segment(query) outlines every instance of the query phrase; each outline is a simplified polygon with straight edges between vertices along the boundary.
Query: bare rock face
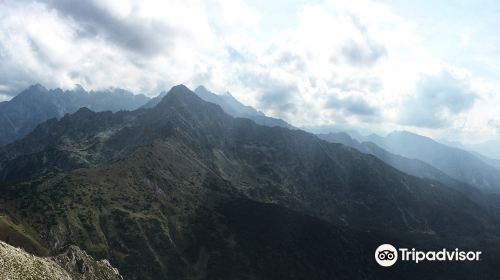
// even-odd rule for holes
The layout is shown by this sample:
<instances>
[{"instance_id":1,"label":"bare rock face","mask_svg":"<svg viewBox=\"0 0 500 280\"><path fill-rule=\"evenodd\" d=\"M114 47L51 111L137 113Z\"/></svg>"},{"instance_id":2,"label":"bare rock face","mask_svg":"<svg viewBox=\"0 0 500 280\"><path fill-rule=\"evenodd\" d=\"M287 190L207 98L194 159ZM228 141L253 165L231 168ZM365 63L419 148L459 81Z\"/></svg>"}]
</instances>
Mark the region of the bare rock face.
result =
<instances>
[{"instance_id":1,"label":"bare rock face","mask_svg":"<svg viewBox=\"0 0 500 280\"><path fill-rule=\"evenodd\" d=\"M19 280L99 280L119 280L123 279L116 268L113 268L107 260L96 261L82 250L75 246L70 246L59 255L51 257L38 257L30 254L19 248L16 248L0 241L0 279Z\"/></svg>"},{"instance_id":2,"label":"bare rock face","mask_svg":"<svg viewBox=\"0 0 500 280\"><path fill-rule=\"evenodd\" d=\"M71 245L59 255L52 257L53 260L71 274L72 279L85 280L101 279L104 280L114 280L123 279L116 268L112 267L108 260L102 260L96 261L84 251L79 248L79 247Z\"/></svg>"}]
</instances>

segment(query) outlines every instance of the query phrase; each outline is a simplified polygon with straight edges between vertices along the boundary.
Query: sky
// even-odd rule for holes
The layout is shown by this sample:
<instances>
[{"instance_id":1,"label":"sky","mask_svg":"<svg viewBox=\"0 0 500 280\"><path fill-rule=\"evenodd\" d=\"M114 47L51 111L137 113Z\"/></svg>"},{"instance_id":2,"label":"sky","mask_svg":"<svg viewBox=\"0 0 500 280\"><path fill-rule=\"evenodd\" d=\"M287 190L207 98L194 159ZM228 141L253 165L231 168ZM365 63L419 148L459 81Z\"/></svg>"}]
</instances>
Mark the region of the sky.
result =
<instances>
[{"instance_id":1,"label":"sky","mask_svg":"<svg viewBox=\"0 0 500 280\"><path fill-rule=\"evenodd\" d=\"M100 1L94 0L71 1L63 0L27 1L0 0L0 100L8 100L31 84L39 83L49 88L73 88L77 83L88 89L121 88L151 96L180 83L192 88L202 84L216 93L229 92L242 102L258 109L271 116L285 119L296 126L329 129L353 129L365 133L385 133L395 130L407 130L440 139L473 143L500 139L500 31L500 1L422 1L364 0L344 1L192 0L153 1L119 0Z\"/></svg>"}]
</instances>

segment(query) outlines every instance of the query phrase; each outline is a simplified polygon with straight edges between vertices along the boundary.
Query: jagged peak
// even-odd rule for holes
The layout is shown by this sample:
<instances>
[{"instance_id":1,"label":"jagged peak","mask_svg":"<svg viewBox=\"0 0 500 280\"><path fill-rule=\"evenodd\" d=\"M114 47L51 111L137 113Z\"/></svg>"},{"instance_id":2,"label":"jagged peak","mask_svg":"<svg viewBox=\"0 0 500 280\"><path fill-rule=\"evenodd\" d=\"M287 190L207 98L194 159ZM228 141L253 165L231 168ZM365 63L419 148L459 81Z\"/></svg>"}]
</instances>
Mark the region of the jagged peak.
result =
<instances>
[{"instance_id":1,"label":"jagged peak","mask_svg":"<svg viewBox=\"0 0 500 280\"><path fill-rule=\"evenodd\" d=\"M205 86L201 85L199 85L199 87L198 85L194 91L195 92L204 91L206 92L210 92L210 90L208 90Z\"/></svg>"},{"instance_id":2,"label":"jagged peak","mask_svg":"<svg viewBox=\"0 0 500 280\"><path fill-rule=\"evenodd\" d=\"M29 98L38 94L43 93L47 93L48 91L45 87L38 83L30 86L15 96L11 101L12 102L13 101L14 102L24 100L25 98Z\"/></svg>"},{"instance_id":3,"label":"jagged peak","mask_svg":"<svg viewBox=\"0 0 500 280\"><path fill-rule=\"evenodd\" d=\"M46 88L42 85L39 83L37 83L32 85L26 90L33 91L33 90L40 91L47 91L47 88Z\"/></svg>"},{"instance_id":4,"label":"jagged peak","mask_svg":"<svg viewBox=\"0 0 500 280\"><path fill-rule=\"evenodd\" d=\"M82 107L78 109L73 115L85 115L94 114L95 112L86 107Z\"/></svg>"},{"instance_id":5,"label":"jagged peak","mask_svg":"<svg viewBox=\"0 0 500 280\"><path fill-rule=\"evenodd\" d=\"M173 100L194 101L192 100L202 101L198 96L182 83L171 88L159 104L160 105L166 103L172 102Z\"/></svg>"},{"instance_id":6,"label":"jagged peak","mask_svg":"<svg viewBox=\"0 0 500 280\"><path fill-rule=\"evenodd\" d=\"M170 89L169 94L180 94L185 93L192 94L192 92L188 87L183 84L179 84L174 86Z\"/></svg>"},{"instance_id":7,"label":"jagged peak","mask_svg":"<svg viewBox=\"0 0 500 280\"><path fill-rule=\"evenodd\" d=\"M216 97L217 99L223 96L222 95L217 94L212 91L209 89L202 85L199 85L194 91L200 98L206 101L212 102L213 103L217 103L213 101Z\"/></svg>"},{"instance_id":8,"label":"jagged peak","mask_svg":"<svg viewBox=\"0 0 500 280\"><path fill-rule=\"evenodd\" d=\"M199 96L184 85L183 84L172 87L155 108L155 110L164 111L169 110L173 107L179 108L182 107L188 107L190 112L195 113L195 114L199 111L205 111L205 109L211 110L212 114L226 114L223 110L219 105L208 102L199 97Z\"/></svg>"}]
</instances>

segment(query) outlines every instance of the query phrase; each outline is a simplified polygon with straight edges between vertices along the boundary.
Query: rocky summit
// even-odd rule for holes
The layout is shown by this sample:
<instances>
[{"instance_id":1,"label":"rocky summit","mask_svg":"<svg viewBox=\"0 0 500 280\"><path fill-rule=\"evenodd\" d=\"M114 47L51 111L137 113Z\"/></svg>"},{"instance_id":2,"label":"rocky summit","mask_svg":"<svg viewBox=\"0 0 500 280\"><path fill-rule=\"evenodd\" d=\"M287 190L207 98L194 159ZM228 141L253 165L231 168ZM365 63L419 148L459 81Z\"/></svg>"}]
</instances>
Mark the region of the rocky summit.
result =
<instances>
[{"instance_id":1,"label":"rocky summit","mask_svg":"<svg viewBox=\"0 0 500 280\"><path fill-rule=\"evenodd\" d=\"M22 249L14 247L0 241L0 278L11 280L92 280L96 279L111 280L121 280L123 279L116 268L112 267L107 260L96 261L76 246L71 246L67 248L59 254L52 257L38 257L28 253Z\"/></svg>"}]
</instances>

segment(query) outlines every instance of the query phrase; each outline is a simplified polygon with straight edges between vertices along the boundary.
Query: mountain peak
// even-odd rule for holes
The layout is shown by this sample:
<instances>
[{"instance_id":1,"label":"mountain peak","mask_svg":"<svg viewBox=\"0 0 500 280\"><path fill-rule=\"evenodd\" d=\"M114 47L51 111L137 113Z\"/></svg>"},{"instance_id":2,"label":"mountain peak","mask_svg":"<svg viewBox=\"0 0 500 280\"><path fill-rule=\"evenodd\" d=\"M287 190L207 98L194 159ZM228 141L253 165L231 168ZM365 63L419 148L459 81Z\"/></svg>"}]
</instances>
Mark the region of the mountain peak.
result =
<instances>
[{"instance_id":1,"label":"mountain peak","mask_svg":"<svg viewBox=\"0 0 500 280\"><path fill-rule=\"evenodd\" d=\"M47 89L39 83L32 85L26 90L29 91L47 91Z\"/></svg>"},{"instance_id":2,"label":"mountain peak","mask_svg":"<svg viewBox=\"0 0 500 280\"><path fill-rule=\"evenodd\" d=\"M85 118L89 116L94 114L95 112L86 107L80 107L76 112L71 115L72 117ZM68 116L67 114L66 116Z\"/></svg>"},{"instance_id":3,"label":"mountain peak","mask_svg":"<svg viewBox=\"0 0 500 280\"><path fill-rule=\"evenodd\" d=\"M23 100L29 99L34 97L41 93L47 93L48 91L45 87L38 83L28 87L28 88L21 92L12 99L11 101L16 102L24 102Z\"/></svg>"},{"instance_id":4,"label":"mountain peak","mask_svg":"<svg viewBox=\"0 0 500 280\"><path fill-rule=\"evenodd\" d=\"M390 132L389 135L408 135L421 136L419 135L414 133L406 130L397 130Z\"/></svg>"},{"instance_id":5,"label":"mountain peak","mask_svg":"<svg viewBox=\"0 0 500 280\"><path fill-rule=\"evenodd\" d=\"M160 102L157 107L160 107L165 104L178 103L189 104L194 102L198 102L198 103L203 100L197 96L197 95L184 85L180 84L173 87L167 93Z\"/></svg>"},{"instance_id":6,"label":"mountain peak","mask_svg":"<svg viewBox=\"0 0 500 280\"><path fill-rule=\"evenodd\" d=\"M198 85L194 91L194 92L198 93L196 92L202 91L206 92L210 92L205 86L201 85L199 85L199 87Z\"/></svg>"},{"instance_id":7,"label":"mountain peak","mask_svg":"<svg viewBox=\"0 0 500 280\"><path fill-rule=\"evenodd\" d=\"M175 86L174 86L170 89L169 94L175 94L173 95L182 94L193 94L193 93L189 88L182 84L180 84Z\"/></svg>"},{"instance_id":8,"label":"mountain peak","mask_svg":"<svg viewBox=\"0 0 500 280\"><path fill-rule=\"evenodd\" d=\"M140 108L142 108L147 109L155 107L161 103L162 103L164 99L176 98L175 96L166 98L173 93L173 95L187 95L184 93L192 93L192 91L184 85L180 84L173 87L167 92L168 91L161 91L159 95L151 99L145 104ZM199 86L197 89L198 90Z\"/></svg>"}]
</instances>

